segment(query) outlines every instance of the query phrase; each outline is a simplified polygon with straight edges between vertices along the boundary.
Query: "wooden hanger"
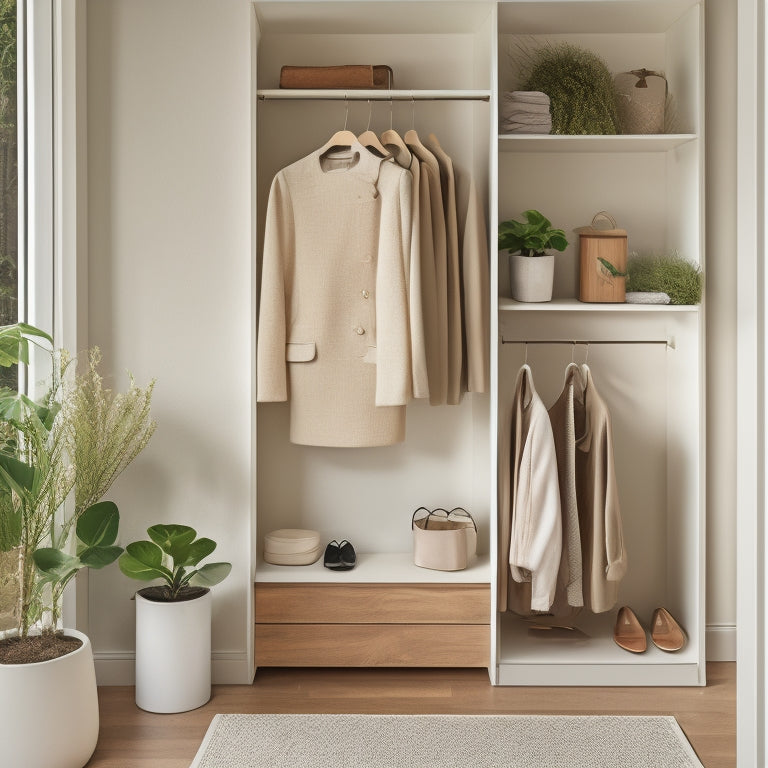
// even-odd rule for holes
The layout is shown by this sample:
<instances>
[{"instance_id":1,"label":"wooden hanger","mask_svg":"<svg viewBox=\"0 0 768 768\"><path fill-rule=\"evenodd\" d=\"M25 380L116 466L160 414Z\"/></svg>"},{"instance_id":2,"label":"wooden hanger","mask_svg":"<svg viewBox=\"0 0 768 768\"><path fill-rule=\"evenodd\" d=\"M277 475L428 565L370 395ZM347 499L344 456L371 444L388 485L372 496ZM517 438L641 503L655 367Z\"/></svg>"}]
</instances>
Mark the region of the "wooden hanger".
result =
<instances>
[{"instance_id":1,"label":"wooden hanger","mask_svg":"<svg viewBox=\"0 0 768 768\"><path fill-rule=\"evenodd\" d=\"M353 132L347 129L347 125L349 112L349 103L345 94L345 113L344 128L334 133L321 149L321 157L334 148L341 147L351 147L358 143L358 138Z\"/></svg>"},{"instance_id":2,"label":"wooden hanger","mask_svg":"<svg viewBox=\"0 0 768 768\"><path fill-rule=\"evenodd\" d=\"M390 158L392 153L383 146L378 137L370 128L372 113L372 103L369 99L369 111L368 126L365 132L359 135L357 139L362 145L376 154L383 158Z\"/></svg>"}]
</instances>

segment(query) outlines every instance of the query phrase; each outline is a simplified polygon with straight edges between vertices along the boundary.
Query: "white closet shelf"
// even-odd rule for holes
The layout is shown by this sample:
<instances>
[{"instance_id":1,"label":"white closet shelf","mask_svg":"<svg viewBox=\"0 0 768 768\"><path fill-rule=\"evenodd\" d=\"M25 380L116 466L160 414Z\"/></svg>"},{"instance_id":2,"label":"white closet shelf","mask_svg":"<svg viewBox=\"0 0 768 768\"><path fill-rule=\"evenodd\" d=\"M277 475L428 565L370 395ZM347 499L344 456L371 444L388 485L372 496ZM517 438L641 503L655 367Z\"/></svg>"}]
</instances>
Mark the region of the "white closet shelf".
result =
<instances>
[{"instance_id":1,"label":"white closet shelf","mask_svg":"<svg viewBox=\"0 0 768 768\"><path fill-rule=\"evenodd\" d=\"M697 134L612 135L605 136L585 135L557 135L547 134L535 135L513 134L503 134L499 136L499 152L548 153L552 152L573 153L622 153L665 152L697 139Z\"/></svg>"},{"instance_id":2,"label":"white closet shelf","mask_svg":"<svg viewBox=\"0 0 768 768\"><path fill-rule=\"evenodd\" d=\"M417 90L395 89L390 90L372 89L259 89L256 96L261 100L304 100L371 101L437 101L442 100L489 101L491 96L491 90Z\"/></svg>"},{"instance_id":3,"label":"white closet shelf","mask_svg":"<svg viewBox=\"0 0 768 768\"><path fill-rule=\"evenodd\" d=\"M648 639L648 648L644 654L632 654L620 648L613 640L612 634L615 610L600 615L588 614L571 620L587 636L563 637L548 637L545 631L532 631L524 620L509 614L502 614L503 639L498 659L499 669L502 677L514 678L514 684L526 684L526 679L532 675L539 679L547 668L558 682L551 683L563 685L563 667L568 667L571 672L569 684L584 685L612 685L635 684L658 685L697 684L698 645L690 640L681 651L673 653L662 652Z\"/></svg>"},{"instance_id":4,"label":"white closet shelf","mask_svg":"<svg viewBox=\"0 0 768 768\"><path fill-rule=\"evenodd\" d=\"M357 553L357 564L353 570L338 572L325 568L321 559L309 566L280 566L259 561L255 573L255 582L324 583L393 583L434 584L490 583L491 578L490 559L488 555L479 555L471 566L461 571L435 571L418 567L413 564L413 554L409 553Z\"/></svg>"},{"instance_id":5,"label":"white closet shelf","mask_svg":"<svg viewBox=\"0 0 768 768\"><path fill-rule=\"evenodd\" d=\"M499 297L499 311L518 311L559 312L563 311L590 312L608 312L631 313L640 312L663 313L695 313L699 312L700 305L665 305L614 303L594 303L582 302L576 299L554 299L550 302L532 303L520 302L507 297Z\"/></svg>"}]
</instances>

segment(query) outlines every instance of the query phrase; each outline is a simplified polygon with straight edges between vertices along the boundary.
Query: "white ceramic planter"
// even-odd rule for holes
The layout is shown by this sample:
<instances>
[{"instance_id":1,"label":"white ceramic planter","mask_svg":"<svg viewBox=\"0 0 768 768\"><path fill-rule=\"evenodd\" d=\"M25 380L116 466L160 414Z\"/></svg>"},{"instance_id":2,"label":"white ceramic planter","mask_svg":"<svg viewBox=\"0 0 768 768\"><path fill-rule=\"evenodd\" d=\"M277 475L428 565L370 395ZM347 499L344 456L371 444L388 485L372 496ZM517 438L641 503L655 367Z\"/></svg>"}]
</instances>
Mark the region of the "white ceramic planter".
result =
<instances>
[{"instance_id":1,"label":"white ceramic planter","mask_svg":"<svg viewBox=\"0 0 768 768\"><path fill-rule=\"evenodd\" d=\"M524 256L520 254L510 254L510 278L512 298L518 301L531 303L550 301L552 297L555 259L554 254L545 254L541 256Z\"/></svg>"},{"instance_id":2,"label":"white ceramic planter","mask_svg":"<svg viewBox=\"0 0 768 768\"><path fill-rule=\"evenodd\" d=\"M204 595L192 600L177 602L154 602L136 593L136 705L149 712L170 713L187 711L201 706L209 700L211 695L211 594L208 590Z\"/></svg>"},{"instance_id":3,"label":"white ceramic planter","mask_svg":"<svg viewBox=\"0 0 768 768\"><path fill-rule=\"evenodd\" d=\"M80 632L66 629L65 634L79 639L84 643L79 649L65 656L49 661L17 665L0 665L0 764L15 768L83 768L89 760L97 745L99 726L99 712L93 655L89 638Z\"/></svg>"}]
</instances>

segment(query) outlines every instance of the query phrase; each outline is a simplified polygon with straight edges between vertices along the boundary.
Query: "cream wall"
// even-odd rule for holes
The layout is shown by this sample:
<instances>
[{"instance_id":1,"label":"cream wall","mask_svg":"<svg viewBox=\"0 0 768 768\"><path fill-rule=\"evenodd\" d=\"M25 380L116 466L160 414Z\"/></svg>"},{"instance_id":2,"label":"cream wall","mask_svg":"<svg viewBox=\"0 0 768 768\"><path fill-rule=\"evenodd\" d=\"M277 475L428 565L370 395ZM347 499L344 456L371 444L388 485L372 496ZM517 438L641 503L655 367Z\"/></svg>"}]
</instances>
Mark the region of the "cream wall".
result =
<instances>
[{"instance_id":1,"label":"cream wall","mask_svg":"<svg viewBox=\"0 0 768 768\"><path fill-rule=\"evenodd\" d=\"M707 654L708 659L736 659L736 278L736 129L737 3L732 0L706 0L706 170L706 242L707 428L707 598L706 602Z\"/></svg>"},{"instance_id":2,"label":"cream wall","mask_svg":"<svg viewBox=\"0 0 768 768\"><path fill-rule=\"evenodd\" d=\"M118 482L113 495L122 508L122 542L142 536L145 528L154 522L187 522L219 542L219 554L234 563L233 575L214 591L214 679L244 683L248 673L246 635L250 612L251 487L254 480L251 446L252 277L250 87L250 9L247 0L87 0L87 25L89 256L89 343L103 346L106 369L120 376L129 369L141 383L157 378L154 410L159 426L149 448ZM707 0L707 197L708 471L706 481L708 510L707 597L708 657L735 658L735 122L736 4L730 0ZM127 682L133 674L133 585L112 568L91 577L89 603L90 628L101 682Z\"/></svg>"},{"instance_id":3,"label":"cream wall","mask_svg":"<svg viewBox=\"0 0 768 768\"><path fill-rule=\"evenodd\" d=\"M145 536L146 527L156 522L187 523L218 542L217 555L234 563L232 575L214 590L213 650L215 679L243 683L248 677L247 623L249 618L251 458L251 267L250 8L246 0L91 0L87 5L89 245L89 343L102 346L106 368L119 381L129 369L140 383L157 378L152 410L159 425L149 447L117 482L113 496L121 508L123 543ZM125 682L133 673L134 606L130 599L136 587L114 567L90 578L90 631L101 682Z\"/></svg>"}]
</instances>

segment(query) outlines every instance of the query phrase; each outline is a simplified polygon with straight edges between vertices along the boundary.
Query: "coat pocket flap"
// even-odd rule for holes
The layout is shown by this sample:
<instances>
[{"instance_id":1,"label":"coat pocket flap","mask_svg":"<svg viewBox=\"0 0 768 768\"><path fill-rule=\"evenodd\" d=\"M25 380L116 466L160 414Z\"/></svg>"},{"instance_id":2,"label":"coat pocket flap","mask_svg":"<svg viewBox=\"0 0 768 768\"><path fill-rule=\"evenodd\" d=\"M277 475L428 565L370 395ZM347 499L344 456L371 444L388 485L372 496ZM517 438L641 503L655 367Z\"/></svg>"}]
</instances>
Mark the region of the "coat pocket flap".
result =
<instances>
[{"instance_id":1,"label":"coat pocket flap","mask_svg":"<svg viewBox=\"0 0 768 768\"><path fill-rule=\"evenodd\" d=\"M286 356L285 358L287 362L308 362L314 360L316 355L316 342L288 342L286 345Z\"/></svg>"}]
</instances>

